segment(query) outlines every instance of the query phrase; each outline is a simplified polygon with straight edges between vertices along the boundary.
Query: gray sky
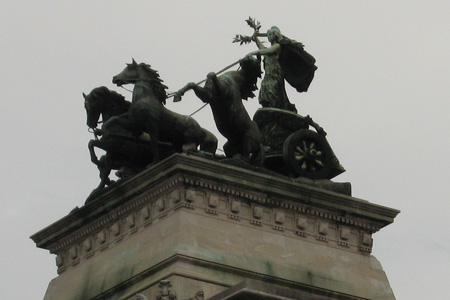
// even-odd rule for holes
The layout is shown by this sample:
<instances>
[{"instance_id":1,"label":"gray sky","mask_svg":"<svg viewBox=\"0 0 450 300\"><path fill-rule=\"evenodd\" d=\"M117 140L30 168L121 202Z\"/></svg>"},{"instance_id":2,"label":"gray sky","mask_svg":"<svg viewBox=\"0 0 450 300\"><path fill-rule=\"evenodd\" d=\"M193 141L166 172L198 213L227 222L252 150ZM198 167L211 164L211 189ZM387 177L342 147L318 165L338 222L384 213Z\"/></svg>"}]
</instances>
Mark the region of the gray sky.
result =
<instances>
[{"instance_id":1,"label":"gray sky","mask_svg":"<svg viewBox=\"0 0 450 300\"><path fill-rule=\"evenodd\" d=\"M1 146L0 201L1 248L0 263L0 298L42 299L49 282L56 274L54 256L34 245L29 236L66 215L76 206L82 206L86 197L99 182L97 169L89 160L87 142L93 137L87 131L82 92L89 93L94 87L105 85L131 99L130 93L111 84L111 79L134 57L136 61L150 63L173 92L189 81L201 81L209 71L217 71L255 49L254 45L241 46L230 43L236 33L252 34L244 21L251 16L262 22L263 31L276 24L286 36L304 43L307 51L316 57L318 69L308 92L299 94L289 89L290 98L302 115L311 115L328 133L327 139L347 172L337 177L335 181L352 182L353 196L402 211L393 224L375 234L373 255L379 259L386 272L397 299L447 299L450 274L449 204L450 186L449 132L450 94L450 1L248 1L242 0L208 1L0 1L1 61L0 85L1 91L0 129L3 135ZM185 96L182 103L168 103L168 108L188 115L201 106L201 102L190 93ZM210 110L206 108L194 117L203 125L218 135ZM257 99L250 99L246 105L251 116L258 107Z\"/></svg>"}]
</instances>

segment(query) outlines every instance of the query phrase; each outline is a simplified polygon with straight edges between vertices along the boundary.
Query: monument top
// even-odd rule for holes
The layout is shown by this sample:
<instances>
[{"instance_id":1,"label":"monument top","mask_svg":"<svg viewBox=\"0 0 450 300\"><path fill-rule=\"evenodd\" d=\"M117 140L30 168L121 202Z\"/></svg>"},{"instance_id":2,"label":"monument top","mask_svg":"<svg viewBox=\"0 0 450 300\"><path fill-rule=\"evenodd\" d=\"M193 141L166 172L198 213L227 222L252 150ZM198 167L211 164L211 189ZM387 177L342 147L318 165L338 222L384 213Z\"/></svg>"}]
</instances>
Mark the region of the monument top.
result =
<instances>
[{"instance_id":1,"label":"monument top","mask_svg":"<svg viewBox=\"0 0 450 300\"><path fill-rule=\"evenodd\" d=\"M251 36L236 35L233 42L246 43L255 43L258 49L247 54L221 71L208 73L205 80L198 83L191 82L173 94L167 94L165 85L156 70L146 63L138 63L133 59L123 71L113 77L113 83L120 87L126 84L134 85L132 101L127 101L119 94L104 87L95 88L87 95L83 93L89 130L94 133L95 138L89 142L90 159L100 170L100 185L88 196L88 201L95 199L114 183L108 178L112 169L117 169L118 180L137 174L146 168L175 153L180 153L187 149L200 151L214 156L217 160L228 159L244 161L264 172L268 170L292 178L305 178L311 180L329 180L345 171L328 143L325 130L308 115L304 116L298 114L295 105L288 99L285 88L285 80L299 92L307 92L317 68L315 58L305 51L304 45L283 35L278 27L273 26L265 33L260 33L261 24L250 17L246 22L254 31ZM227 140L223 147L224 155L216 155L218 139L208 130L199 126L194 118L178 114L169 110L164 106L168 98L174 96L174 102L181 101L183 94L192 89L199 99L210 106L218 130ZM259 88L258 100L262 107L251 119L242 102L254 97ZM98 159L94 148L104 149L107 153ZM261 38L267 38L271 46L266 46ZM239 65L238 70L226 71L235 65ZM101 115L103 125L97 129ZM261 57L265 71L261 72ZM257 83L263 73L262 82Z\"/></svg>"},{"instance_id":2,"label":"monument top","mask_svg":"<svg viewBox=\"0 0 450 300\"><path fill-rule=\"evenodd\" d=\"M37 246L54 252L54 247L60 239L76 232L80 227L96 222L113 210L131 201L136 201L135 196L145 194L159 186L161 182L173 180L173 184L189 188L189 186L201 186L231 196L246 198L258 203L283 207L288 200L288 208L313 216L321 217L343 225L357 227L371 234L392 223L399 210L371 203L367 201L307 184L299 180L290 179L282 176L275 176L257 171L214 161L197 154L184 154L175 154L138 175L130 178L111 188L95 200L80 208L75 209L65 217L44 229L31 236ZM162 191L152 191L152 195L163 193Z\"/></svg>"}]
</instances>

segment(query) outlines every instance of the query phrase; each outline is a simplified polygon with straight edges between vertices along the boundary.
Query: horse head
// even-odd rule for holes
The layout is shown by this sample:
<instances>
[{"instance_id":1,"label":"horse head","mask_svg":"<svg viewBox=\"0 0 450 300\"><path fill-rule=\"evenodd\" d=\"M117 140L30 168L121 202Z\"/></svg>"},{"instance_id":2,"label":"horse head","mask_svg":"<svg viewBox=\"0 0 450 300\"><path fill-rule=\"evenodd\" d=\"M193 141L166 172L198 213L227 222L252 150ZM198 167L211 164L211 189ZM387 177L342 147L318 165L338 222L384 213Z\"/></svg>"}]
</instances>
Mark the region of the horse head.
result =
<instances>
[{"instance_id":1,"label":"horse head","mask_svg":"<svg viewBox=\"0 0 450 300\"><path fill-rule=\"evenodd\" d=\"M133 58L131 64L127 64L126 68L120 73L113 77L113 78L112 82L118 86L121 86L125 84L134 84L142 77L139 73L140 69L139 66Z\"/></svg>"},{"instance_id":2,"label":"horse head","mask_svg":"<svg viewBox=\"0 0 450 300\"><path fill-rule=\"evenodd\" d=\"M87 96L84 92L83 94L84 100L84 106L86 111L87 117L87 121L86 123L89 128L96 128L102 111L101 106L98 101L94 100L96 99L91 92Z\"/></svg>"},{"instance_id":3,"label":"horse head","mask_svg":"<svg viewBox=\"0 0 450 300\"><path fill-rule=\"evenodd\" d=\"M122 114L128 111L130 103L124 99L124 97L116 92L112 91L105 87L101 86L93 89L87 96L84 92L83 94L84 100L84 105L86 110L87 118L87 126L90 128L96 128L101 114L103 122L106 122L110 117Z\"/></svg>"},{"instance_id":4,"label":"horse head","mask_svg":"<svg viewBox=\"0 0 450 300\"><path fill-rule=\"evenodd\" d=\"M256 59L251 56L247 56L240 61L240 66L241 68L239 72L244 76L245 80L241 83L240 88L242 99L252 98L256 95L252 92L258 89L256 85L258 78L260 78L262 73L261 68L261 58Z\"/></svg>"},{"instance_id":5,"label":"horse head","mask_svg":"<svg viewBox=\"0 0 450 300\"><path fill-rule=\"evenodd\" d=\"M167 87L162 82L157 71L152 69L150 65L143 63L138 63L132 58L132 63L127 65L123 71L115 76L113 78L112 82L118 86L121 86L125 84L133 84L142 86L152 91L161 103L165 104L167 96L166 91Z\"/></svg>"}]
</instances>

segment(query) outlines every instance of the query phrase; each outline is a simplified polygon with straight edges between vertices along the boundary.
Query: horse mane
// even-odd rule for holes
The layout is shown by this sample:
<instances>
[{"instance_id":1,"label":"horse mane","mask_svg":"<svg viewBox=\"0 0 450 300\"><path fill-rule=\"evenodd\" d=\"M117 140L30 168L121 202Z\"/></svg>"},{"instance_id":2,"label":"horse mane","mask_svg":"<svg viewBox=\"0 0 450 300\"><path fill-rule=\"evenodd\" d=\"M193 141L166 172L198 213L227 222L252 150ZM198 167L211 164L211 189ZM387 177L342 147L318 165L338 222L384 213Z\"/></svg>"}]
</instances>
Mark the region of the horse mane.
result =
<instances>
[{"instance_id":1,"label":"horse mane","mask_svg":"<svg viewBox=\"0 0 450 300\"><path fill-rule=\"evenodd\" d=\"M247 57L240 61L240 70L237 71L243 74L244 78L244 82L240 86L240 91L242 99L248 100L246 99L255 97L254 91L258 89L256 84L259 77L260 79L262 73L260 63L261 62L260 58L256 59L252 57Z\"/></svg>"},{"instance_id":2,"label":"horse mane","mask_svg":"<svg viewBox=\"0 0 450 300\"><path fill-rule=\"evenodd\" d=\"M101 86L93 89L90 94L101 101L108 101L117 105L122 109L127 112L131 103L129 101L125 100L125 97L118 93L114 91L110 90L106 87L105 86Z\"/></svg>"},{"instance_id":3,"label":"horse mane","mask_svg":"<svg viewBox=\"0 0 450 300\"><path fill-rule=\"evenodd\" d=\"M140 63L139 66L141 66L148 77L149 78L145 78L151 83L153 91L158 99L161 103L166 104L167 95L166 90L168 87L162 83L164 81L160 79L158 71L152 69L150 65L144 63Z\"/></svg>"}]
</instances>

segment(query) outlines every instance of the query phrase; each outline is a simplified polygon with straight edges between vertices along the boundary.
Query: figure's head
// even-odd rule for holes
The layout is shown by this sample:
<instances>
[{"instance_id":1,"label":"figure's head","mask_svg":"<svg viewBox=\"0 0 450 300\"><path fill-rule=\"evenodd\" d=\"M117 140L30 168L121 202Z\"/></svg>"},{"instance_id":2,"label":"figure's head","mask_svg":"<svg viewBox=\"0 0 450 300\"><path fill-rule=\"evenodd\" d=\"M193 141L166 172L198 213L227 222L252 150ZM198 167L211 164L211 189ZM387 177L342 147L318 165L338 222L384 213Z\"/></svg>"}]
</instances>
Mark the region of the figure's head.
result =
<instances>
[{"instance_id":1,"label":"figure's head","mask_svg":"<svg viewBox=\"0 0 450 300\"><path fill-rule=\"evenodd\" d=\"M253 92L257 89L256 82L257 84L257 79L261 77L261 65L260 67L261 59L259 55L257 59L251 56L248 56L241 60L240 63L241 68L240 72L244 75L245 80L241 83L240 90L242 99L252 98L255 96Z\"/></svg>"},{"instance_id":2,"label":"figure's head","mask_svg":"<svg viewBox=\"0 0 450 300\"><path fill-rule=\"evenodd\" d=\"M282 36L281 32L279 28L275 26L273 26L267 31L267 35L269 42L273 43L271 44L279 42L282 38Z\"/></svg>"},{"instance_id":3,"label":"figure's head","mask_svg":"<svg viewBox=\"0 0 450 300\"><path fill-rule=\"evenodd\" d=\"M259 54L256 58L252 56L247 56L241 60L239 64L241 68L244 73L251 76L252 77L257 76L255 77L260 77L261 73L261 65L260 67L261 61L261 57Z\"/></svg>"}]
</instances>

